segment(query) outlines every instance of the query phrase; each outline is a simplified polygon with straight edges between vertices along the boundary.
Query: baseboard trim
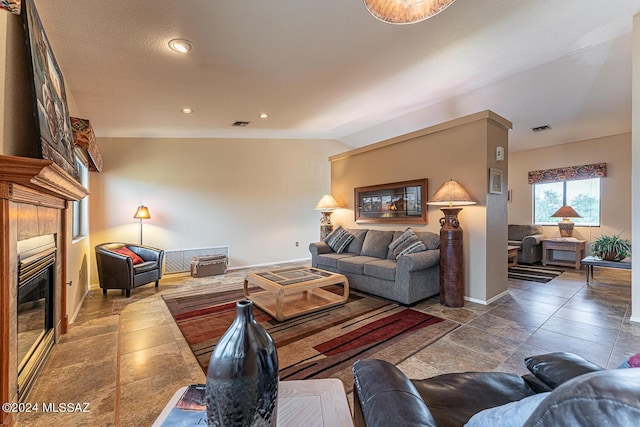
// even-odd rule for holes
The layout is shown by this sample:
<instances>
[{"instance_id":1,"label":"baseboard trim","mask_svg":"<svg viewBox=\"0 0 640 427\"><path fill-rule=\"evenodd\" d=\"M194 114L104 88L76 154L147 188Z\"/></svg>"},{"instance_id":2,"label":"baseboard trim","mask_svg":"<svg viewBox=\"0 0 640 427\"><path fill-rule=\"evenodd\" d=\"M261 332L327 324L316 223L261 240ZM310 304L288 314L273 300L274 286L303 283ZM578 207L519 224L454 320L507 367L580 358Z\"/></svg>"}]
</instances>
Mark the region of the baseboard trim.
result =
<instances>
[{"instance_id":1,"label":"baseboard trim","mask_svg":"<svg viewBox=\"0 0 640 427\"><path fill-rule=\"evenodd\" d=\"M90 288L90 286L89 285L83 295L81 300L77 306L72 316L69 320L69 324L73 324L78 314L83 305L85 299L89 292Z\"/></svg>"},{"instance_id":2,"label":"baseboard trim","mask_svg":"<svg viewBox=\"0 0 640 427\"><path fill-rule=\"evenodd\" d=\"M630 321L636 323L640 323L640 317L632 316L630 317Z\"/></svg>"},{"instance_id":3,"label":"baseboard trim","mask_svg":"<svg viewBox=\"0 0 640 427\"><path fill-rule=\"evenodd\" d=\"M509 293L509 292L510 291L506 290L501 293L493 297L488 300L481 300L469 297L464 297L465 301L467 301L484 305L488 305L496 301Z\"/></svg>"}]
</instances>

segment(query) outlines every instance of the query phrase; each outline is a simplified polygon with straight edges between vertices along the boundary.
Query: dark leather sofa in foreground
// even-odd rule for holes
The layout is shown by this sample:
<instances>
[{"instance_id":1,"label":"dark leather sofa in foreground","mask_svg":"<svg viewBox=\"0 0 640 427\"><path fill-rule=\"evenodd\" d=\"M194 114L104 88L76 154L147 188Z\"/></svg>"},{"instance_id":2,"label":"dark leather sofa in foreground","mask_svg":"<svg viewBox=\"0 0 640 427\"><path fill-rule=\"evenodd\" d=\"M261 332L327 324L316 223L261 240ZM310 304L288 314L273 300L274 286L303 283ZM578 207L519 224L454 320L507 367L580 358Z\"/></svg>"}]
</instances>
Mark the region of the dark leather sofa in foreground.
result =
<instances>
[{"instance_id":1,"label":"dark leather sofa in foreground","mask_svg":"<svg viewBox=\"0 0 640 427\"><path fill-rule=\"evenodd\" d=\"M430 426L489 426L567 426L640 426L640 368L606 370L576 355L569 353L551 353L525 358L525 364L531 373L523 376L497 372L470 372L445 374L422 380L410 380L392 364L377 359L359 360L353 365L354 381L354 415L356 426L391 426L395 427Z\"/></svg>"}]
</instances>

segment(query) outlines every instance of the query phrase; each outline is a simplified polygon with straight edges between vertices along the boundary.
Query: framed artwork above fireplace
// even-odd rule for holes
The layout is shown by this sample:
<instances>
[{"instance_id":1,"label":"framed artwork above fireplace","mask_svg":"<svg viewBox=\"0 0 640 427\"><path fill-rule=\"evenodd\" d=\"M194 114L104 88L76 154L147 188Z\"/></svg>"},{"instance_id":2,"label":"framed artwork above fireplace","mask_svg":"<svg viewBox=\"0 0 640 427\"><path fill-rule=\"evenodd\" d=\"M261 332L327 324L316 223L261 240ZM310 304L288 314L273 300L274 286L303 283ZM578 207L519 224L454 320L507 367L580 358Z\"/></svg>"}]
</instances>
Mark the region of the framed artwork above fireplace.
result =
<instances>
[{"instance_id":1,"label":"framed artwork above fireplace","mask_svg":"<svg viewBox=\"0 0 640 427\"><path fill-rule=\"evenodd\" d=\"M50 160L62 167L64 171L77 180L78 174L75 164L73 138L65 90L64 80L41 21L35 6L32 0L24 0L24 23L30 61L32 81L32 91L38 148L42 159Z\"/></svg>"}]
</instances>

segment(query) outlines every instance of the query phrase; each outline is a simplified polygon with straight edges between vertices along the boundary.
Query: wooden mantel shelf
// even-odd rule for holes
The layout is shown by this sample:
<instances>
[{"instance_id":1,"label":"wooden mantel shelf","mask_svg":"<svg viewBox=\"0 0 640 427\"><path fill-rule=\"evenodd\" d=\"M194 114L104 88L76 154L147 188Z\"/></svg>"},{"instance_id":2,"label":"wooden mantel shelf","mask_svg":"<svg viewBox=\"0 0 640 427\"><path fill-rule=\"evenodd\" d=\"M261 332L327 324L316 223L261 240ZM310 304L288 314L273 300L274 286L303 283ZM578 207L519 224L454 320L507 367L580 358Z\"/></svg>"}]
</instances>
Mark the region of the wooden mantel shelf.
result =
<instances>
[{"instance_id":1,"label":"wooden mantel shelf","mask_svg":"<svg viewBox=\"0 0 640 427\"><path fill-rule=\"evenodd\" d=\"M80 200L89 194L88 190L67 173L59 166L52 161L39 159L13 156L0 155L0 181L4 181L19 184L34 189L39 190L64 199L72 201Z\"/></svg>"}]
</instances>

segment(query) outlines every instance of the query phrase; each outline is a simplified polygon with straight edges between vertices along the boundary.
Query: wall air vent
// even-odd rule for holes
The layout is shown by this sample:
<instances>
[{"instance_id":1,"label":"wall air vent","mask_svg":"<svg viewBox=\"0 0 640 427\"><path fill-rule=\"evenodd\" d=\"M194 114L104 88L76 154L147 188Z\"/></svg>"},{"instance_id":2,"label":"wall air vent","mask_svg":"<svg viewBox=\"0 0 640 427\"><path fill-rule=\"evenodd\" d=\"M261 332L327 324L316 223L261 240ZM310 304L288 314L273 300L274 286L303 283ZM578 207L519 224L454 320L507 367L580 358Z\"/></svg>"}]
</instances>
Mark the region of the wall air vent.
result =
<instances>
[{"instance_id":1,"label":"wall air vent","mask_svg":"<svg viewBox=\"0 0 640 427\"><path fill-rule=\"evenodd\" d=\"M248 126L250 122L248 121L237 121L233 123L233 126L238 127L244 127Z\"/></svg>"},{"instance_id":2,"label":"wall air vent","mask_svg":"<svg viewBox=\"0 0 640 427\"><path fill-rule=\"evenodd\" d=\"M532 131L535 132L541 132L546 131L551 129L551 126L549 125L544 125L540 126L532 128Z\"/></svg>"}]
</instances>

